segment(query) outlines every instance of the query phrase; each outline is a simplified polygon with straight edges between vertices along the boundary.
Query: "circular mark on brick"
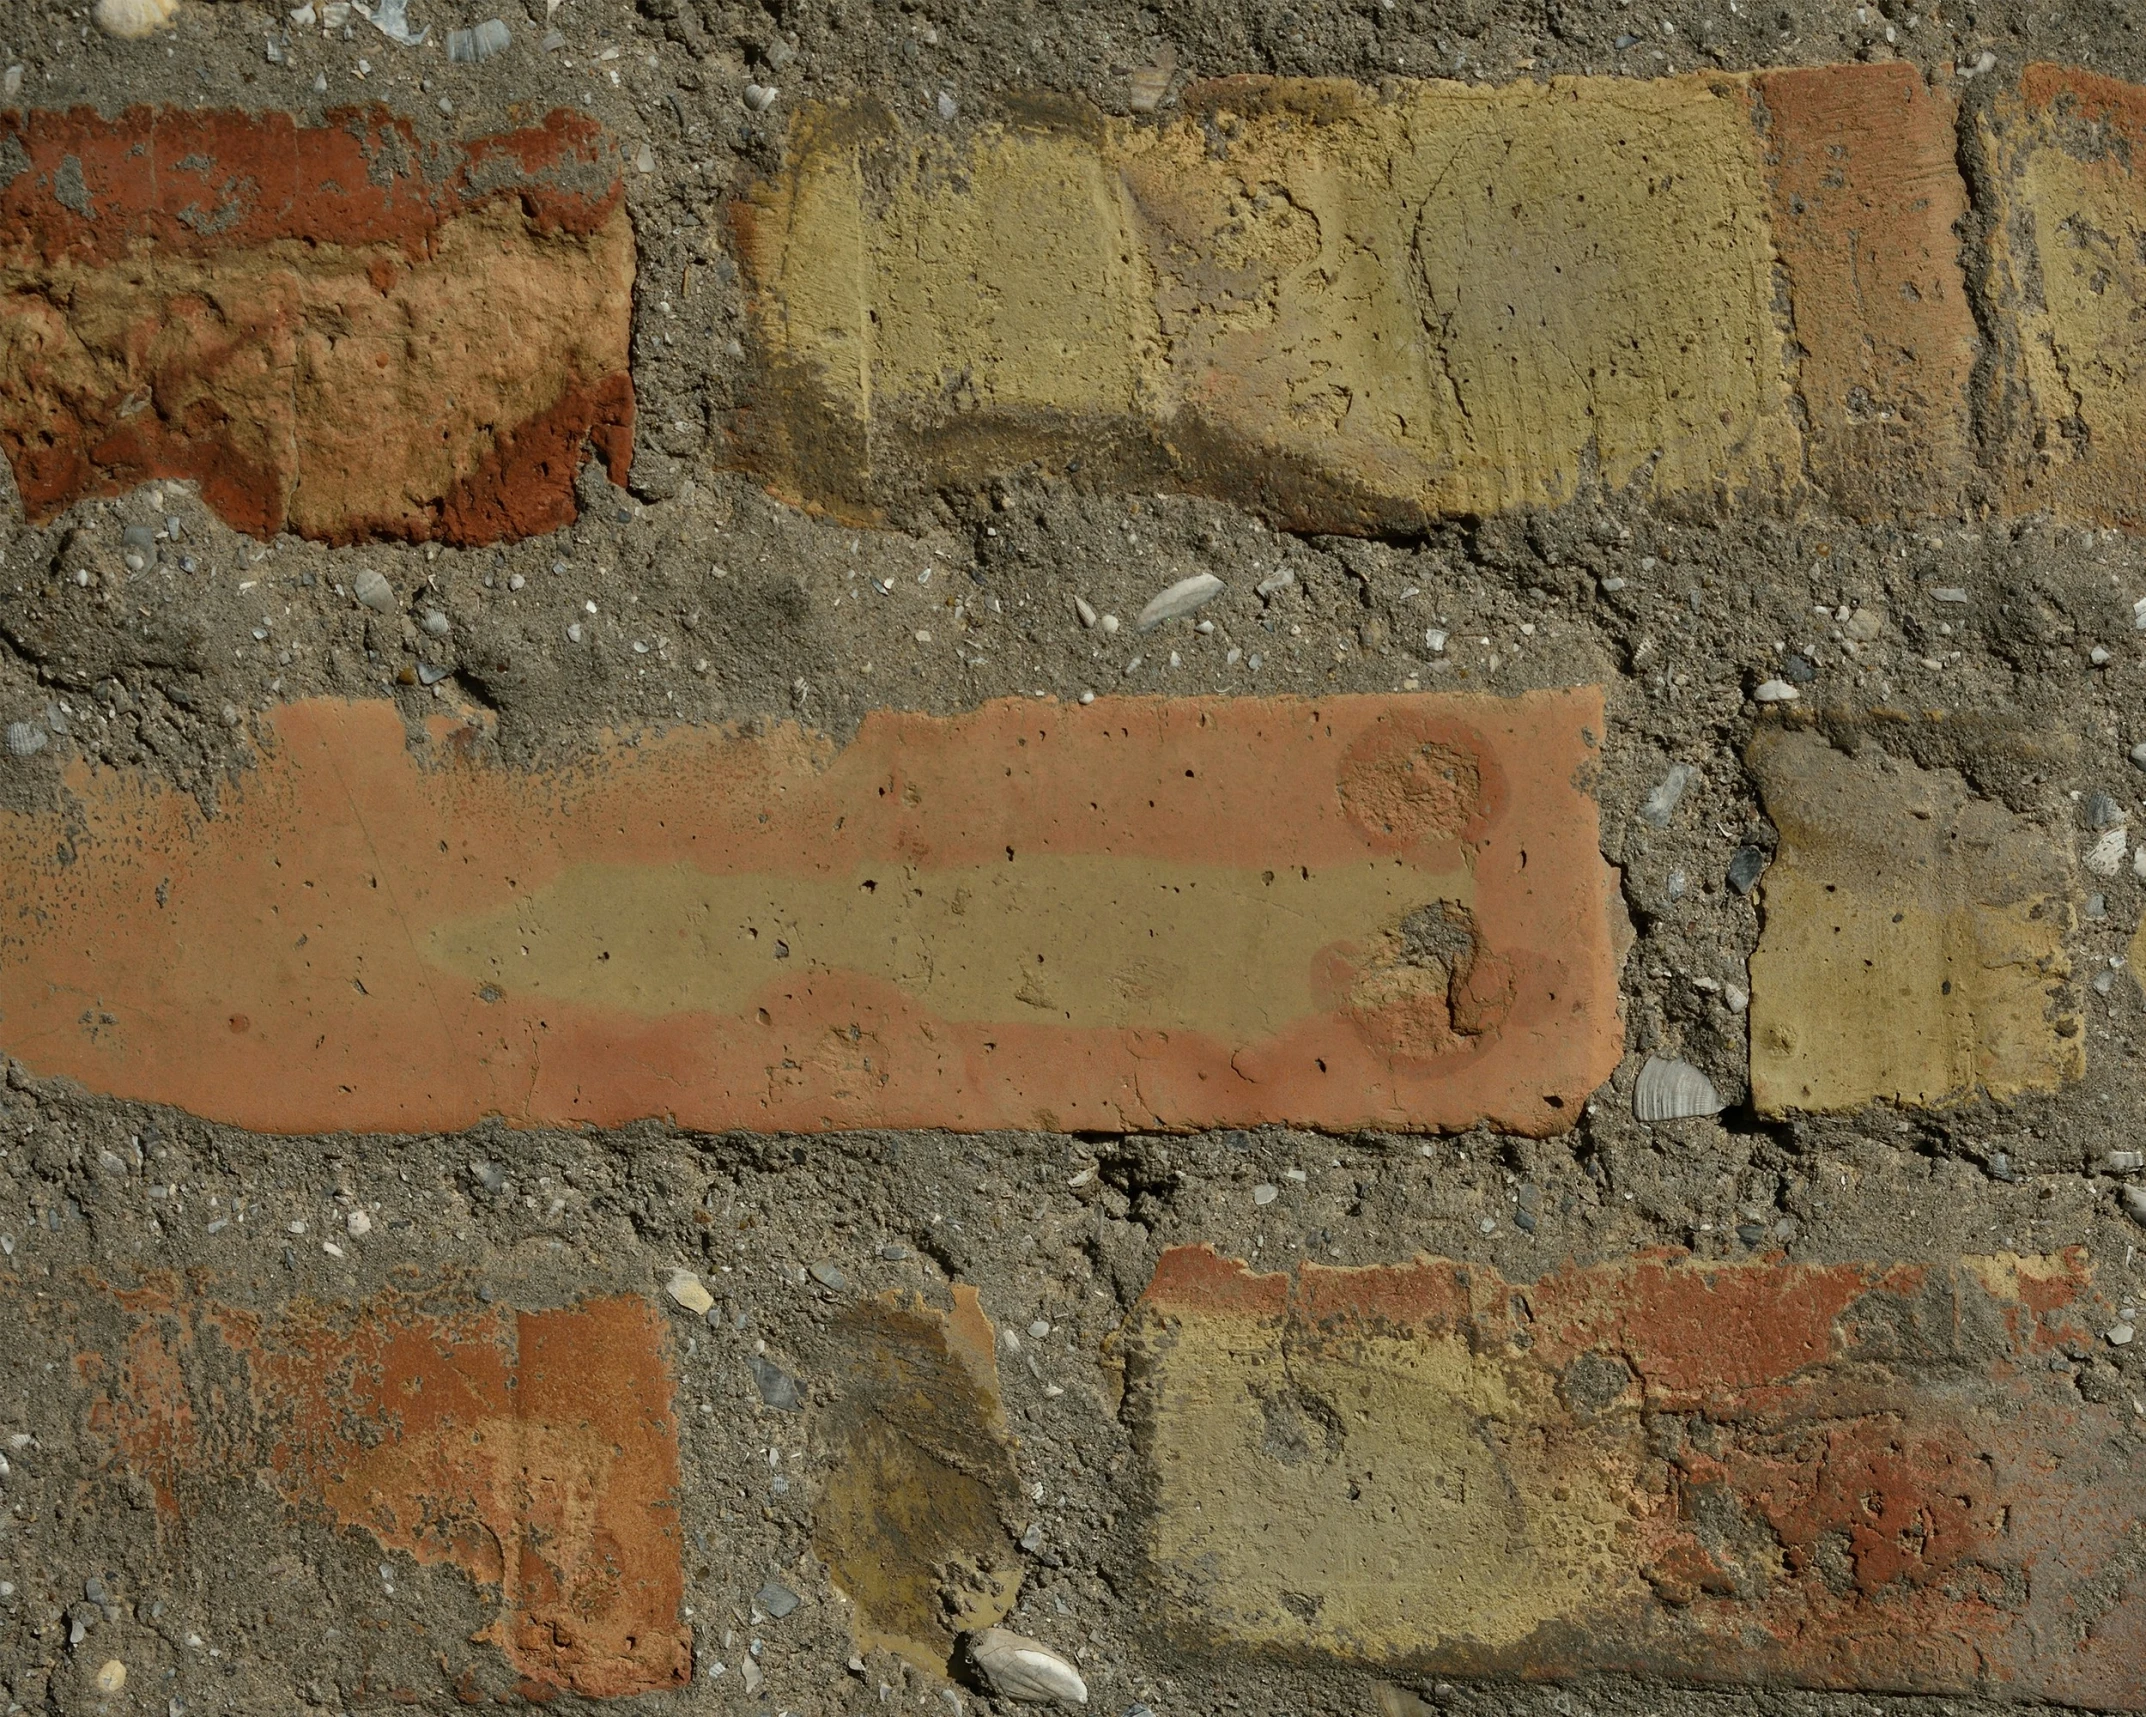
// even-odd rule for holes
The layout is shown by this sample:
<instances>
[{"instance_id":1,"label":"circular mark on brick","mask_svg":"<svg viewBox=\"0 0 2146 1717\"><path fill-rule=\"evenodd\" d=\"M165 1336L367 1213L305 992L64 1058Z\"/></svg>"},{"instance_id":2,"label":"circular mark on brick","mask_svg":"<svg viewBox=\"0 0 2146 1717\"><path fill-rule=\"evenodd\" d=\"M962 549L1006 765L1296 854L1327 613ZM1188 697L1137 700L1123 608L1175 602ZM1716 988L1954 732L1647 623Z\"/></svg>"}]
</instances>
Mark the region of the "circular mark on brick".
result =
<instances>
[{"instance_id":1,"label":"circular mark on brick","mask_svg":"<svg viewBox=\"0 0 2146 1717\"><path fill-rule=\"evenodd\" d=\"M1454 840L1477 814L1484 790L1476 753L1452 743L1452 737L1428 731L1429 723L1381 722L1353 743L1344 758L1338 783L1342 805L1378 852L1399 852L1423 842Z\"/></svg>"},{"instance_id":2,"label":"circular mark on brick","mask_svg":"<svg viewBox=\"0 0 2146 1717\"><path fill-rule=\"evenodd\" d=\"M1558 1392L1568 1409L1581 1420L1592 1420L1611 1410L1621 1402L1633 1381L1631 1370L1619 1356L1599 1351L1591 1351L1579 1355L1568 1364L1558 1378Z\"/></svg>"},{"instance_id":3,"label":"circular mark on brick","mask_svg":"<svg viewBox=\"0 0 2146 1717\"><path fill-rule=\"evenodd\" d=\"M242 1013L230 1015L228 1022L230 1031L234 1034L243 1034L250 1029L250 1017Z\"/></svg>"}]
</instances>

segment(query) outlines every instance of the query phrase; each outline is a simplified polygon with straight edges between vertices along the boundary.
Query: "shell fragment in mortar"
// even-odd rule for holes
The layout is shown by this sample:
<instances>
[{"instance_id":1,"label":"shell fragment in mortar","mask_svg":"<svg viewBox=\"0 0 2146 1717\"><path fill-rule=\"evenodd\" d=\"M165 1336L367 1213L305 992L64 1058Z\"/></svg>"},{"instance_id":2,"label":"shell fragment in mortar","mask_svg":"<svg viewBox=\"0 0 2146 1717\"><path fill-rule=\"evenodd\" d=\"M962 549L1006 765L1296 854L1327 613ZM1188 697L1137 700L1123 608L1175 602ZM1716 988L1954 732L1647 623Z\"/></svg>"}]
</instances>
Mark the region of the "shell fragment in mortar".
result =
<instances>
[{"instance_id":1,"label":"shell fragment in mortar","mask_svg":"<svg viewBox=\"0 0 2146 1717\"><path fill-rule=\"evenodd\" d=\"M1653 1122L1720 1113L1725 1105L1706 1075L1689 1061L1652 1057L1644 1064L1634 1088L1634 1112L1639 1120Z\"/></svg>"},{"instance_id":2,"label":"shell fragment in mortar","mask_svg":"<svg viewBox=\"0 0 2146 1717\"><path fill-rule=\"evenodd\" d=\"M1034 1703L1063 1702L1085 1706L1088 1696L1084 1681L1072 1663L1034 1639L999 1628L988 1628L966 1637L967 1652L978 1673L995 1695Z\"/></svg>"},{"instance_id":3,"label":"shell fragment in mortar","mask_svg":"<svg viewBox=\"0 0 2146 1717\"><path fill-rule=\"evenodd\" d=\"M179 9L179 0L97 0L93 15L97 25L105 34L126 40L142 40L172 23Z\"/></svg>"}]
</instances>

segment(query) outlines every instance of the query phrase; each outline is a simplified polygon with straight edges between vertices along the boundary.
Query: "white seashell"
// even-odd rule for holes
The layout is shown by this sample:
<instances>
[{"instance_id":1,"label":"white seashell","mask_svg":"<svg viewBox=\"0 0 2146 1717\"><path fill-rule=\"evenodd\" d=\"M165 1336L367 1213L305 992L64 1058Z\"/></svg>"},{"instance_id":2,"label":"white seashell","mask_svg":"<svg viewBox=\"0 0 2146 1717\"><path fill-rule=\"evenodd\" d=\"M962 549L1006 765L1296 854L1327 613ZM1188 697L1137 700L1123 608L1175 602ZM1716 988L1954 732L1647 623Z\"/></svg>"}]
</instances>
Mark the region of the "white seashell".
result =
<instances>
[{"instance_id":1,"label":"white seashell","mask_svg":"<svg viewBox=\"0 0 2146 1717\"><path fill-rule=\"evenodd\" d=\"M2099 876L2112 879L2121 868L2128 848L2128 835L2125 826L2118 824L2103 831L2096 839L2082 861L2088 870Z\"/></svg>"},{"instance_id":2,"label":"white seashell","mask_svg":"<svg viewBox=\"0 0 2146 1717\"><path fill-rule=\"evenodd\" d=\"M764 113L772 107L779 97L779 89L750 81L745 87L743 94L744 103L753 112Z\"/></svg>"},{"instance_id":3,"label":"white seashell","mask_svg":"<svg viewBox=\"0 0 2146 1717\"><path fill-rule=\"evenodd\" d=\"M375 569L361 569L353 578L351 588L353 596L357 602L371 610L384 614L393 612L397 605L394 591L388 580Z\"/></svg>"},{"instance_id":4,"label":"white seashell","mask_svg":"<svg viewBox=\"0 0 2146 1717\"><path fill-rule=\"evenodd\" d=\"M1726 1106L1705 1074L1691 1063L1678 1059L1650 1057L1643 1067L1634 1088L1634 1112L1639 1120L1651 1122L1719 1113Z\"/></svg>"},{"instance_id":5,"label":"white seashell","mask_svg":"<svg viewBox=\"0 0 2146 1717\"><path fill-rule=\"evenodd\" d=\"M179 8L179 0L98 0L93 13L96 24L107 34L125 40L142 40L172 22Z\"/></svg>"},{"instance_id":6,"label":"white seashell","mask_svg":"<svg viewBox=\"0 0 2146 1717\"><path fill-rule=\"evenodd\" d=\"M1137 622L1137 630L1144 633L1170 620L1190 614L1223 593L1226 587L1215 575L1203 572L1193 575L1170 586L1151 600L1142 611Z\"/></svg>"},{"instance_id":7,"label":"white seashell","mask_svg":"<svg viewBox=\"0 0 2146 1717\"><path fill-rule=\"evenodd\" d=\"M2121 1189L2121 1197L2126 1212L2134 1221L2146 1227L2146 1188L2134 1183L2127 1183Z\"/></svg>"},{"instance_id":8,"label":"white seashell","mask_svg":"<svg viewBox=\"0 0 2146 1717\"><path fill-rule=\"evenodd\" d=\"M681 1267L671 1270L666 1286L667 1293L679 1306L696 1315L704 1316L714 1305L713 1297L696 1272Z\"/></svg>"},{"instance_id":9,"label":"white seashell","mask_svg":"<svg viewBox=\"0 0 2146 1717\"><path fill-rule=\"evenodd\" d=\"M1784 680L1776 678L1763 681L1753 691L1753 699L1762 704L1784 703L1798 700L1801 694L1794 685Z\"/></svg>"},{"instance_id":10,"label":"white seashell","mask_svg":"<svg viewBox=\"0 0 2146 1717\"><path fill-rule=\"evenodd\" d=\"M29 722L19 721L8 724L5 733L6 750L15 758L28 758L43 750L48 742L48 737L43 729Z\"/></svg>"},{"instance_id":11,"label":"white seashell","mask_svg":"<svg viewBox=\"0 0 2146 1717\"><path fill-rule=\"evenodd\" d=\"M2113 1173L2125 1173L2136 1172L2146 1165L2146 1153L2131 1149L2112 1149L2105 1154L2104 1166L2106 1170Z\"/></svg>"},{"instance_id":12,"label":"white seashell","mask_svg":"<svg viewBox=\"0 0 2146 1717\"><path fill-rule=\"evenodd\" d=\"M1098 623L1100 617L1097 610L1083 598L1077 595L1073 599L1077 618L1084 628L1093 629Z\"/></svg>"},{"instance_id":13,"label":"white seashell","mask_svg":"<svg viewBox=\"0 0 2146 1717\"><path fill-rule=\"evenodd\" d=\"M1084 1680L1071 1663L1035 1640L1003 1629L991 1628L969 1636L966 1643L973 1663L993 1692L1003 1697L1038 1703L1060 1700L1085 1706L1088 1696Z\"/></svg>"}]
</instances>

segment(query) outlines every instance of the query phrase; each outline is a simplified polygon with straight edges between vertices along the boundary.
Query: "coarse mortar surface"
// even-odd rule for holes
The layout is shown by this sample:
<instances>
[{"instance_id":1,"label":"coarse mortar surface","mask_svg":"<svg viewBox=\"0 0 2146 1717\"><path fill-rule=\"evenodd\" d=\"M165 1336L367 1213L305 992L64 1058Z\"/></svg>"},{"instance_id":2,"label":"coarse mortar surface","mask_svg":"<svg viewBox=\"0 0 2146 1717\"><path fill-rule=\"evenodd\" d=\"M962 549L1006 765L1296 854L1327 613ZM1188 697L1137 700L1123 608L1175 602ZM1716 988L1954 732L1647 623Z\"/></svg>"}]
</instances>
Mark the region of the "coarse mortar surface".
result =
<instances>
[{"instance_id":1,"label":"coarse mortar surface","mask_svg":"<svg viewBox=\"0 0 2146 1717\"><path fill-rule=\"evenodd\" d=\"M2110 1153L2139 1147L2142 996L2128 961L2146 882L2072 871L2111 806L2138 811L2144 561L2135 537L1983 509L1903 527L1797 508L1670 506L1597 484L1560 507L1365 537L1297 533L1226 501L1115 488L1043 468L919 491L870 528L785 505L717 457L755 378L727 202L781 169L790 112L868 96L957 140L1039 90L1128 116L1135 89L1238 74L1513 81L1904 59L1925 72L1991 59L1962 104L2039 58L2146 80L2136 20L2088 8L1614 4L1118 5L738 5L679 0L505 8L512 46L479 66L237 0L187 0L170 34L114 43L73 9L8 0L0 48L34 106L224 105L300 116L382 100L442 137L471 137L580 107L620 140L634 237L636 442L625 488L586 468L571 527L496 547L260 540L232 531L186 483L151 483L32 526L10 485L0 540L0 717L48 736L33 756L0 756L0 805L60 812L71 765L146 772L214 809L256 763L256 723L279 703L330 695L392 704L415 742L442 718L499 769L561 768L685 724L806 725L845 743L874 709L963 714L992 699L1606 688L1599 831L1633 935L1621 969L1626 1061L1558 1136L1306 1132L705 1134L653 1120L607 1130L269 1136L95 1096L17 1065L0 1095L0 1207L12 1335L0 1348L0 1695L12 1711L320 1712L530 1696L563 1710L813 1712L1016 1708L931 1666L967 1605L1079 1656L1095 1710L1185 1713L1705 1714L2022 1711L2023 1701L1709 1685L1699 1672L1584 1662L1544 1685L1492 1664L1429 1667L1174 1628L1153 1584L1157 1365L1138 1353L1142 1300L1170 1248L1206 1246L1264 1271L1454 1259L1512 1285L1673 1249L1700 1261L1941 1267L2086 1249L2090 1340L2051 1359L2080 1404L2146 1414L2137 1348L2099 1339L2144 1288ZM124 1412L84 1437L91 1402L143 1398L163 1354L182 1392L213 1388L218 1354L305 1348L278 1320L432 1319L474 1348L501 1317L538 1318L610 1296L662 1307L651 1341L675 1376L676 1512L684 1581L659 1626L600 1658L514 1636L512 1571L383 1503L334 1489L360 1462L331 1440L316 1472L279 1454L274 1398L189 1448L132 1458ZM1855 1054L1766 1038L1749 1004L1764 903L1745 871L1778 861L1791 801L1853 848L1861 792L1877 817L1982 805L2055 853L2064 920L1939 877L1918 903L1944 922L1995 917L2062 965L2024 1057L1957 1044L1878 1100L1795 1101ZM952 1497L938 1578L889 1585L861 1626L853 1493L862 1349L953 1376L970 1293L995 1353L966 1446L874 1456ZM1752 686L1788 661L1826 741L1865 770L1797 797L1756 755ZM1632 1087L1652 1055L1689 1060L1725 1100L1719 1116L1637 1121ZM1165 585L1204 570L1226 587L1197 617L1142 636L1130 622ZM1979 1327L1931 1365L1973 1373L2009 1352ZM1276 1409L1288 1472L1325 1433ZM337 1530L285 1548L300 1492ZM705 1315L666 1294L680 1267L711 1287ZM491 15L412 3L437 36ZM149 565L124 566L126 527L163 533ZM1647 1432L1664 1459L1691 1426L1664 1409ZM1886 923L1915 890L1890 881L1861 908ZM367 570L393 589L386 613L351 595ZM126 1350L139 1369L100 1377L84 1355ZM129 1665L123 1699L97 1686L107 1659ZM189 1499L178 1533L152 1474ZM774 1618L770 1582L803 1601Z\"/></svg>"}]
</instances>

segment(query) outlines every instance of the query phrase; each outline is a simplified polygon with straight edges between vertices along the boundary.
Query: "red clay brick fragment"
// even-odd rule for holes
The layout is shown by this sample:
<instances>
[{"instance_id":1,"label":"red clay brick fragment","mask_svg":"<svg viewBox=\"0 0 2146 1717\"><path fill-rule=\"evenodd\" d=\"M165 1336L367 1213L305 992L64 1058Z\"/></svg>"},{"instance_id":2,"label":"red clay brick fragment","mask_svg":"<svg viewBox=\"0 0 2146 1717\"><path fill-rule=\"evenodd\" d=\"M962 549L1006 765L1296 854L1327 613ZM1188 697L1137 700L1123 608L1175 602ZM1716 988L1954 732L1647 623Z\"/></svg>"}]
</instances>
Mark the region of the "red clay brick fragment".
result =
<instances>
[{"instance_id":1,"label":"red clay brick fragment","mask_svg":"<svg viewBox=\"0 0 2146 1717\"><path fill-rule=\"evenodd\" d=\"M338 543L377 535L474 543L556 528L574 518L573 474L591 445L622 481L631 449L632 395L628 366L634 252L612 147L593 120L558 111L539 126L462 145L431 143L381 108L339 111L308 127L286 114L132 108L110 121L87 109L0 113L0 437L33 520L152 477L193 479L227 523L264 537L285 529Z\"/></svg>"},{"instance_id":2,"label":"red clay brick fragment","mask_svg":"<svg viewBox=\"0 0 2146 1717\"><path fill-rule=\"evenodd\" d=\"M2084 1251L1922 1263L1701 1263L1670 1252L1509 1282L1489 1267L1426 1257L1401 1266L1263 1275L1201 1247L1165 1253L1125 1340L1130 1405L1155 1484L1147 1540L1164 1623L1180 1641L1352 1659L1398 1671L1535 1677L1624 1672L1711 1681L2030 1698L2139 1711L2146 1613L2132 1590L2146 1514L2133 1471L2137 1438L2128 1402L2095 1403L2063 1354L2084 1351L2115 1310L2095 1293Z\"/></svg>"},{"instance_id":3,"label":"red clay brick fragment","mask_svg":"<svg viewBox=\"0 0 2146 1717\"><path fill-rule=\"evenodd\" d=\"M165 1281L119 1297L126 1327L109 1362L93 1347L77 1363L95 1392L90 1429L108 1439L111 1456L151 1483L163 1522L180 1533L245 1471L260 1470L299 1515L369 1532L382 1546L455 1567L498 1594L499 1614L478 1637L497 1647L526 1688L604 1698L681 1687L691 1674L677 1510L678 1436L656 1312L640 1298L597 1299L559 1310L516 1313L468 1304L445 1310L417 1295L389 1292L356 1307L297 1302L266 1317Z\"/></svg>"},{"instance_id":4,"label":"red clay brick fragment","mask_svg":"<svg viewBox=\"0 0 2146 1717\"><path fill-rule=\"evenodd\" d=\"M1965 186L1956 164L1956 104L1905 63L1772 70L1756 79L1766 131L1774 245L1788 276L1800 360L1796 377L1807 415L1806 458L1812 475L1847 512L1862 518L1953 512L1971 463L1968 393L1978 343L1962 274L1957 224L1967 211Z\"/></svg>"},{"instance_id":5,"label":"red clay brick fragment","mask_svg":"<svg viewBox=\"0 0 2146 1717\"><path fill-rule=\"evenodd\" d=\"M611 1123L658 1113L700 1126L1182 1127L1263 1122L1562 1131L1621 1056L1613 889L1584 780L1602 729L1597 689L1520 697L1107 700L1086 708L1007 700L955 719L876 711L846 748L792 727L757 738L696 729L609 750L574 772L513 776L409 745L391 705L317 701L280 710L263 754L207 820L189 797L78 769L65 816L0 815L0 1046L38 1071L250 1126L290 1131L460 1128L491 1112L528 1124Z\"/></svg>"}]
</instances>

